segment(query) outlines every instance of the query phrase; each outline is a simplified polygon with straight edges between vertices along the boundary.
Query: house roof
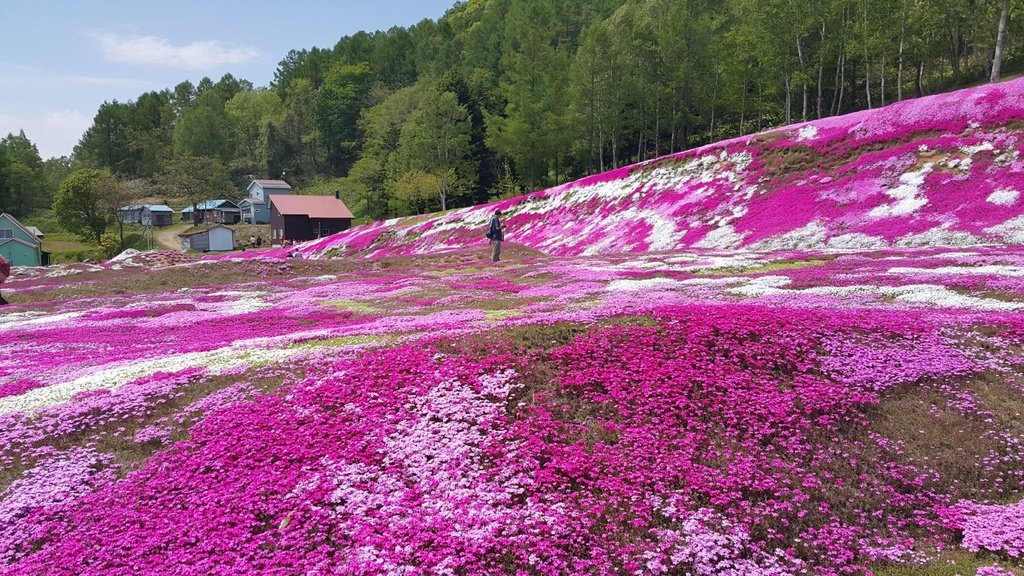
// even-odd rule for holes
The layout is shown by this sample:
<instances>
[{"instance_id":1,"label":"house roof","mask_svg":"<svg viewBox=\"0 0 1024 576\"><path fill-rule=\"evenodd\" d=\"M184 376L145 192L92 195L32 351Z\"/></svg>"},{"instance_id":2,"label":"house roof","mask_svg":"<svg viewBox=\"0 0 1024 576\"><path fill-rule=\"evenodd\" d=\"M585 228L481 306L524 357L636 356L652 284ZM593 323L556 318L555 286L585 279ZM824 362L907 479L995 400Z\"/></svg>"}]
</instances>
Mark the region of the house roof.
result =
<instances>
[{"instance_id":1,"label":"house roof","mask_svg":"<svg viewBox=\"0 0 1024 576\"><path fill-rule=\"evenodd\" d=\"M20 238L8 238L0 240L0 246L13 242L22 244L31 248L40 248L42 243L33 244L24 240Z\"/></svg>"},{"instance_id":2,"label":"house roof","mask_svg":"<svg viewBox=\"0 0 1024 576\"><path fill-rule=\"evenodd\" d=\"M223 204L228 204L232 205L226 209L238 209L238 206L229 200L221 199L217 200L210 200L202 202L196 205L196 209L201 210L213 210L223 208ZM181 212L184 213L193 211L191 205L183 209Z\"/></svg>"},{"instance_id":3,"label":"house roof","mask_svg":"<svg viewBox=\"0 0 1024 576\"><path fill-rule=\"evenodd\" d=\"M14 225L22 230L32 238L37 240L36 246L41 245L35 234L24 226L18 220L8 213L0 213L0 219L6 219Z\"/></svg>"},{"instance_id":4,"label":"house roof","mask_svg":"<svg viewBox=\"0 0 1024 576\"><path fill-rule=\"evenodd\" d=\"M270 197L270 203L283 215L306 215L312 218L326 218L349 219L354 217L346 205L340 200L332 196L275 195Z\"/></svg>"},{"instance_id":5,"label":"house roof","mask_svg":"<svg viewBox=\"0 0 1024 576\"><path fill-rule=\"evenodd\" d=\"M25 228L34 236L38 238L44 237L45 236L43 232L38 229L37 227L31 226L26 226Z\"/></svg>"},{"instance_id":6,"label":"house roof","mask_svg":"<svg viewBox=\"0 0 1024 576\"><path fill-rule=\"evenodd\" d=\"M265 189L286 189L290 190L291 186L286 182L282 180L266 179L260 179L252 181L247 189L251 189L254 183Z\"/></svg>"},{"instance_id":7,"label":"house roof","mask_svg":"<svg viewBox=\"0 0 1024 576\"><path fill-rule=\"evenodd\" d=\"M125 205L117 209L122 212L126 211L129 212L139 210L143 210L148 208L151 212L174 212L174 210L165 205L137 204L133 204L131 205Z\"/></svg>"},{"instance_id":8,"label":"house roof","mask_svg":"<svg viewBox=\"0 0 1024 576\"><path fill-rule=\"evenodd\" d=\"M206 233L213 229L218 228L224 228L230 231L234 236L234 230L222 224L217 224L217 225L205 227L191 228L182 233L178 234L179 237L188 237Z\"/></svg>"}]
</instances>

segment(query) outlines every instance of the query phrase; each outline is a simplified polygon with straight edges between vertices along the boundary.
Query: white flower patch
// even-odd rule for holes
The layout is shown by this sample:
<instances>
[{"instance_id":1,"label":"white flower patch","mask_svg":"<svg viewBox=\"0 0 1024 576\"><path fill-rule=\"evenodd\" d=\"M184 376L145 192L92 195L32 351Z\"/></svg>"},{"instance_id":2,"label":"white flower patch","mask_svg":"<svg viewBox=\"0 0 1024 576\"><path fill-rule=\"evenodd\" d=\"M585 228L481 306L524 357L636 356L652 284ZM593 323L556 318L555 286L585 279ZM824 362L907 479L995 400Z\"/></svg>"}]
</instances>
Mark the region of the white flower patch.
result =
<instances>
[{"instance_id":1,"label":"white flower patch","mask_svg":"<svg viewBox=\"0 0 1024 576\"><path fill-rule=\"evenodd\" d=\"M55 278L69 276L83 273L87 270L78 269L65 267L66 268L58 268L47 273L44 276L48 278ZM94 271L93 269L88 271Z\"/></svg>"},{"instance_id":2,"label":"white flower patch","mask_svg":"<svg viewBox=\"0 0 1024 576\"><path fill-rule=\"evenodd\" d=\"M958 246L972 246L984 244L983 240L965 231L949 230L951 224L945 223L939 226L917 234L909 234L898 239L894 244L898 247Z\"/></svg>"},{"instance_id":3,"label":"white flower patch","mask_svg":"<svg viewBox=\"0 0 1024 576\"><path fill-rule=\"evenodd\" d=\"M785 551L778 549L757 550L751 543L753 539L743 527L732 523L714 511L704 508L692 512L685 512L670 502L660 506L662 514L674 520L677 528L669 529L657 529L652 531L657 538L657 550L662 550L660 554L652 550L644 553L645 566L650 574L681 573L685 567L686 574L731 576L750 575L779 575L807 572L798 569L804 562L789 558Z\"/></svg>"},{"instance_id":4,"label":"white flower patch","mask_svg":"<svg viewBox=\"0 0 1024 576\"><path fill-rule=\"evenodd\" d=\"M301 353L301 349L253 349L253 340L235 342L232 346L210 351L171 355L152 360L135 360L124 365L100 370L68 382L60 383L30 390L20 395L0 398L0 414L15 412L31 412L67 401L78 393L103 389L115 390L128 382L149 376L157 372L177 372L191 367L204 366L213 374L256 363L275 363Z\"/></svg>"},{"instance_id":5,"label":"white flower patch","mask_svg":"<svg viewBox=\"0 0 1024 576\"><path fill-rule=\"evenodd\" d=\"M902 183L894 188L882 191L888 196L894 199L894 203L875 207L869 213L869 217L880 218L896 216L902 216L914 213L927 204L928 200L918 195L926 177L934 167L934 163L926 163L919 171L902 174L898 180Z\"/></svg>"},{"instance_id":6,"label":"white flower patch","mask_svg":"<svg viewBox=\"0 0 1024 576\"><path fill-rule=\"evenodd\" d=\"M833 287L829 286L815 287L799 291L795 293L847 297L858 295L871 295L892 298L899 302L914 304L926 304L946 308L961 308L984 311L1011 311L1024 309L1024 302L1008 302L986 298L981 298L955 293L944 286L928 284L916 284L897 287L870 285L857 285Z\"/></svg>"},{"instance_id":7,"label":"white flower patch","mask_svg":"<svg viewBox=\"0 0 1024 576\"><path fill-rule=\"evenodd\" d=\"M642 175L638 172L622 179L606 181L588 185L567 189L565 193L553 198L547 198L548 208L542 212L545 212L556 206L560 206L576 204L584 204L594 199L605 201L619 200L634 194L643 182Z\"/></svg>"},{"instance_id":8,"label":"white flower patch","mask_svg":"<svg viewBox=\"0 0 1024 576\"><path fill-rule=\"evenodd\" d=\"M426 238L450 231L468 228L482 228L487 225L493 210L486 206L455 210L431 221L434 225L422 233L421 238ZM398 236L403 237L412 232L416 226L423 223L421 217L401 217L387 220L383 222L381 228L388 232L387 228L393 228L399 225L403 227L393 231ZM527 208L518 211L522 213L528 213L532 211ZM524 207L534 206L534 203L526 203Z\"/></svg>"},{"instance_id":9,"label":"white flower patch","mask_svg":"<svg viewBox=\"0 0 1024 576\"><path fill-rule=\"evenodd\" d=\"M974 257L980 254L977 252L945 252L932 256L935 258L950 259L954 259Z\"/></svg>"},{"instance_id":10,"label":"white flower patch","mask_svg":"<svg viewBox=\"0 0 1024 576\"><path fill-rule=\"evenodd\" d=\"M831 249L848 250L875 249L887 247L888 243L883 238L860 233L850 233L830 238L827 242L827 247Z\"/></svg>"},{"instance_id":11,"label":"white flower patch","mask_svg":"<svg viewBox=\"0 0 1024 576\"><path fill-rule=\"evenodd\" d=\"M1019 216L1014 218L1010 219L999 225L993 226L985 229L986 232L1000 236L1005 241L1012 244L1024 244L1024 216Z\"/></svg>"},{"instance_id":12,"label":"white flower patch","mask_svg":"<svg viewBox=\"0 0 1024 576\"><path fill-rule=\"evenodd\" d=\"M797 135L796 141L803 141L815 139L818 135L818 128L813 125L808 125L799 129Z\"/></svg>"},{"instance_id":13,"label":"white flower patch","mask_svg":"<svg viewBox=\"0 0 1024 576\"><path fill-rule=\"evenodd\" d=\"M869 295L892 298L898 302L910 304L924 304L946 308L961 308L984 311L1012 311L1024 309L1024 302L1008 302L987 298L982 298L965 295L952 291L944 286L928 284L917 284L897 287L872 285L822 286L789 292L793 294L802 294L821 295L845 298L858 295Z\"/></svg>"},{"instance_id":14,"label":"white flower patch","mask_svg":"<svg viewBox=\"0 0 1024 576\"><path fill-rule=\"evenodd\" d=\"M226 315L240 315L255 312L273 307L273 304L265 301L261 298L262 293L258 292L238 291L222 291L210 293L211 296L237 297L227 308L219 311Z\"/></svg>"},{"instance_id":15,"label":"white flower patch","mask_svg":"<svg viewBox=\"0 0 1024 576\"><path fill-rule=\"evenodd\" d=\"M648 261L642 260L637 261L625 262L611 267L612 269L631 270L637 269L646 270L670 270L674 268L669 263L657 260Z\"/></svg>"},{"instance_id":16,"label":"white flower patch","mask_svg":"<svg viewBox=\"0 0 1024 576\"><path fill-rule=\"evenodd\" d=\"M611 281L606 287L606 291L638 291L675 289L682 285L682 282L667 278L653 278L634 280L628 279Z\"/></svg>"},{"instance_id":17,"label":"white flower patch","mask_svg":"<svg viewBox=\"0 0 1024 576\"><path fill-rule=\"evenodd\" d=\"M813 221L800 228L792 230L783 234L767 238L752 245L748 248L756 250L801 249L824 247L827 230L821 222Z\"/></svg>"},{"instance_id":18,"label":"white flower patch","mask_svg":"<svg viewBox=\"0 0 1024 576\"><path fill-rule=\"evenodd\" d=\"M753 160L752 154L744 152L729 155L723 150L718 154L709 154L695 158L681 167L666 167L656 168L650 172L642 186L643 192L670 190L679 190L692 181L707 183L724 179L738 186L740 177ZM692 186L685 199L685 203L700 201L709 194L710 189L706 187ZM729 169L725 169L724 165L730 165Z\"/></svg>"},{"instance_id":19,"label":"white flower patch","mask_svg":"<svg viewBox=\"0 0 1024 576\"><path fill-rule=\"evenodd\" d=\"M734 249L740 246L748 232L741 234L737 233L733 226L727 224L709 232L700 241L692 246L696 248L715 249Z\"/></svg>"},{"instance_id":20,"label":"white flower patch","mask_svg":"<svg viewBox=\"0 0 1024 576\"><path fill-rule=\"evenodd\" d=\"M968 158L958 159L952 159L947 162L946 166L951 169L958 169L962 171L968 171L971 167L973 163L972 158Z\"/></svg>"},{"instance_id":21,"label":"white flower patch","mask_svg":"<svg viewBox=\"0 0 1024 576\"><path fill-rule=\"evenodd\" d=\"M697 186L693 187L689 187L684 196L679 200L677 204L680 205L695 204L701 202L710 196L713 192L712 188L708 186Z\"/></svg>"},{"instance_id":22,"label":"white flower patch","mask_svg":"<svg viewBox=\"0 0 1024 576\"><path fill-rule=\"evenodd\" d=\"M904 274L908 275L925 274L952 275L986 275L1020 277L1024 277L1024 267L1001 265L985 265L983 266L949 266L934 268L895 267L888 270L889 274Z\"/></svg>"},{"instance_id":23,"label":"white flower patch","mask_svg":"<svg viewBox=\"0 0 1024 576\"><path fill-rule=\"evenodd\" d=\"M792 292L781 288L791 284L792 280L786 276L774 275L776 276L766 276L749 279L745 284L726 290L727 293L750 297L758 297L767 295L787 293Z\"/></svg>"},{"instance_id":24,"label":"white flower patch","mask_svg":"<svg viewBox=\"0 0 1024 576\"><path fill-rule=\"evenodd\" d=\"M107 261L111 263L116 262L120 262L125 261L142 253L136 249L130 248L125 250L119 254Z\"/></svg>"},{"instance_id":25,"label":"white flower patch","mask_svg":"<svg viewBox=\"0 0 1024 576\"><path fill-rule=\"evenodd\" d=\"M961 146L960 151L970 157L975 155L980 152L985 151L991 151L995 149L992 142L987 141L980 144L972 146Z\"/></svg>"},{"instance_id":26,"label":"white flower patch","mask_svg":"<svg viewBox=\"0 0 1024 576\"><path fill-rule=\"evenodd\" d=\"M410 416L397 423L396 431L380 438L385 456L381 466L368 466L360 462L333 462L328 459L322 461L335 488L327 500L331 507L329 512L343 532L355 530L357 525L385 529L389 518L377 512L408 511L418 518L450 520L455 527L450 536L461 542L478 542L504 530L509 526L550 524L554 520L527 507L521 509L508 505L514 496L525 494L532 481L529 474L515 470L492 475L484 463L487 459L484 448L494 434L491 428L493 420L502 416L503 404L484 397L493 395L500 399L508 396L510 371L481 379L481 393L455 380L440 383L405 406ZM408 572L400 557L389 555L372 545L349 546L348 559L360 566L372 566L374 573L400 574ZM295 492L295 498L301 501L305 490L318 484L315 475L311 480L302 482ZM516 454L516 442L504 444L506 454ZM422 496L411 502L406 496L412 493ZM437 573L453 573L443 565Z\"/></svg>"},{"instance_id":27,"label":"white flower patch","mask_svg":"<svg viewBox=\"0 0 1024 576\"><path fill-rule=\"evenodd\" d=\"M733 221L738 219L745 215L749 210L748 206L743 204L739 205L731 205L720 204L716 209L718 213L713 217L706 221L707 226L720 227L729 224Z\"/></svg>"},{"instance_id":28,"label":"white flower patch","mask_svg":"<svg viewBox=\"0 0 1024 576\"><path fill-rule=\"evenodd\" d=\"M990 203L1001 206L1012 206L1018 199L1021 193L1017 190L1006 188L998 189L989 195L985 200Z\"/></svg>"},{"instance_id":29,"label":"white flower patch","mask_svg":"<svg viewBox=\"0 0 1024 576\"><path fill-rule=\"evenodd\" d=\"M848 286L821 286L800 290L798 294L805 294L829 296L846 298L857 295L881 295L882 287L870 285L850 285Z\"/></svg>"},{"instance_id":30,"label":"white flower patch","mask_svg":"<svg viewBox=\"0 0 1024 576\"><path fill-rule=\"evenodd\" d=\"M185 262L172 264L165 266L157 266L153 268L156 270L160 270L172 268L187 268L211 266L218 263L215 261L197 260L192 262ZM268 262L277 262L277 260L263 257L251 259L235 258L228 259L231 261L244 263L256 260ZM188 290L186 287L180 290Z\"/></svg>"},{"instance_id":31,"label":"white flower patch","mask_svg":"<svg viewBox=\"0 0 1024 576\"><path fill-rule=\"evenodd\" d=\"M700 261L700 257L694 254L683 253L667 257L664 261L675 264L690 263L696 262Z\"/></svg>"},{"instance_id":32,"label":"white flower patch","mask_svg":"<svg viewBox=\"0 0 1024 576\"><path fill-rule=\"evenodd\" d=\"M634 207L600 220L594 219L590 225L577 236L586 237L591 236L594 228L620 228L620 222L631 222L642 221L650 225L652 229L646 240L650 250L655 251L669 250L676 247L681 241L686 232L677 230L675 219L666 218L652 210L641 210ZM601 249L621 239L611 234L600 242L589 247L584 252L585 257L602 253Z\"/></svg>"},{"instance_id":33,"label":"white flower patch","mask_svg":"<svg viewBox=\"0 0 1024 576\"><path fill-rule=\"evenodd\" d=\"M71 312L60 314L52 314L48 315L35 312L25 312L21 313L11 313L0 316L0 331L13 330L18 330L25 326L36 326L63 322L83 316L84 312Z\"/></svg>"},{"instance_id":34,"label":"white flower patch","mask_svg":"<svg viewBox=\"0 0 1024 576\"><path fill-rule=\"evenodd\" d=\"M726 286L738 284L746 282L748 279L744 277L723 277L719 278L693 278L684 280L679 283L685 286Z\"/></svg>"},{"instance_id":35,"label":"white flower patch","mask_svg":"<svg viewBox=\"0 0 1024 576\"><path fill-rule=\"evenodd\" d=\"M900 287L882 287L883 295L894 296L899 302L929 304L946 308L962 308L986 311L1012 311L1024 309L1024 303L1018 302L1008 302L985 298L981 298L955 293L944 286L932 285L912 285Z\"/></svg>"},{"instance_id":36,"label":"white flower patch","mask_svg":"<svg viewBox=\"0 0 1024 576\"><path fill-rule=\"evenodd\" d=\"M738 253L733 255L719 256L706 256L692 266L682 268L683 271L690 272L697 272L713 270L748 268L754 268L766 264L766 261L757 255L750 253Z\"/></svg>"}]
</instances>

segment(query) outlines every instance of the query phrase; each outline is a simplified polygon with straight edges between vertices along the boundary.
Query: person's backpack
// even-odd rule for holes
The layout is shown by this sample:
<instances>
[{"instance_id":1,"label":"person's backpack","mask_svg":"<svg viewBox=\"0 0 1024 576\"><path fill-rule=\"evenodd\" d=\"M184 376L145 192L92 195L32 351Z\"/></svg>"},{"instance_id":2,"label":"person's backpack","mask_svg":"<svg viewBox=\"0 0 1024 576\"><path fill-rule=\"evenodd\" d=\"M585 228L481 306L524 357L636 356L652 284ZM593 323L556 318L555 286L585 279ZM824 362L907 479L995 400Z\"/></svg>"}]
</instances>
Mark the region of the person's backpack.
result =
<instances>
[{"instance_id":1,"label":"person's backpack","mask_svg":"<svg viewBox=\"0 0 1024 576\"><path fill-rule=\"evenodd\" d=\"M4 279L10 276L11 268L11 263L7 260L4 257L0 256L0 279Z\"/></svg>"}]
</instances>

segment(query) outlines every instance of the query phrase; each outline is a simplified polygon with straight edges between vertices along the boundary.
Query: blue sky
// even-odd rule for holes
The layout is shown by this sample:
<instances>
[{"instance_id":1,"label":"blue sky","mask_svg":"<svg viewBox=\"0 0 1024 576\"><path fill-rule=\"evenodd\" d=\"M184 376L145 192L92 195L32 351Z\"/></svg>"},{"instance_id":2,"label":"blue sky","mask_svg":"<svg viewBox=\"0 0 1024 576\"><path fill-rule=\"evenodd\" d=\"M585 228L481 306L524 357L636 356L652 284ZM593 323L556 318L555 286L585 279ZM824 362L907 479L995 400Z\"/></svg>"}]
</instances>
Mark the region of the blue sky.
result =
<instances>
[{"instance_id":1,"label":"blue sky","mask_svg":"<svg viewBox=\"0 0 1024 576\"><path fill-rule=\"evenodd\" d=\"M44 159L69 154L104 101L129 101L148 91L172 88L184 79L197 83L204 75L216 80L228 72L257 86L268 86L278 63L292 49L333 46L342 36L361 31L385 30L394 25L409 26L425 18L438 19L456 0L386 0L352 1L179 0L175 2L75 0L0 0L0 138L23 128Z\"/></svg>"}]
</instances>

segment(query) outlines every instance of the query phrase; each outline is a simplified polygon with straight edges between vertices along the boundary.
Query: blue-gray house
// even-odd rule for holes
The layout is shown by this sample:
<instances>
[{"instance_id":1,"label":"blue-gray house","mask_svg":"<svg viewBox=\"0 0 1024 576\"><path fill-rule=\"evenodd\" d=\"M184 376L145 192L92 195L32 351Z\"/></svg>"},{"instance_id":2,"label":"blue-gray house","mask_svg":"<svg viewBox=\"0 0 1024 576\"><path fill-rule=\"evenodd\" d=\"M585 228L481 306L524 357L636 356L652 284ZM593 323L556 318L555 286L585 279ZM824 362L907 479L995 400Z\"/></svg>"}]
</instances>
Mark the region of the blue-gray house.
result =
<instances>
[{"instance_id":1,"label":"blue-gray house","mask_svg":"<svg viewBox=\"0 0 1024 576\"><path fill-rule=\"evenodd\" d=\"M173 220L174 210L168 206L164 205L145 205L141 214L141 224L145 226L154 226L159 227L173 225Z\"/></svg>"},{"instance_id":2,"label":"blue-gray house","mask_svg":"<svg viewBox=\"0 0 1024 576\"><path fill-rule=\"evenodd\" d=\"M232 224L239 223L241 216L241 211L238 205L228 200L222 199L204 201L196 205L195 209L198 213L198 217L193 218L193 206L186 206L181 212L181 222L187 222L191 221L198 222Z\"/></svg>"},{"instance_id":3,"label":"blue-gray house","mask_svg":"<svg viewBox=\"0 0 1024 576\"><path fill-rule=\"evenodd\" d=\"M239 203L242 220L251 223L270 223L270 215L269 196L291 194L291 186L283 180L253 180L247 188L248 197Z\"/></svg>"},{"instance_id":4,"label":"blue-gray house","mask_svg":"<svg viewBox=\"0 0 1024 576\"><path fill-rule=\"evenodd\" d=\"M173 224L173 209L165 205L138 204L122 206L118 210L120 220L127 224L140 224L144 226L167 226Z\"/></svg>"},{"instance_id":5,"label":"blue-gray house","mask_svg":"<svg viewBox=\"0 0 1024 576\"><path fill-rule=\"evenodd\" d=\"M118 210L118 216L119 220L126 224L137 224L141 222L141 214L146 205L138 204L121 206Z\"/></svg>"}]
</instances>

